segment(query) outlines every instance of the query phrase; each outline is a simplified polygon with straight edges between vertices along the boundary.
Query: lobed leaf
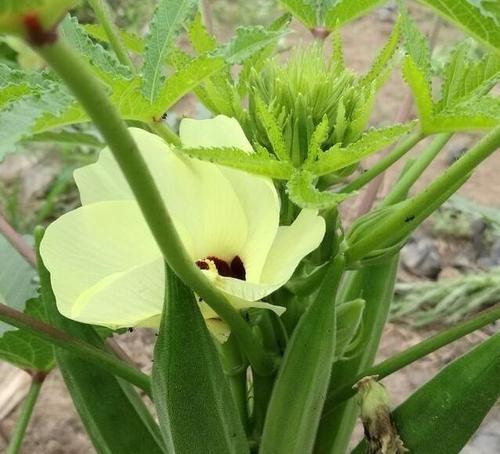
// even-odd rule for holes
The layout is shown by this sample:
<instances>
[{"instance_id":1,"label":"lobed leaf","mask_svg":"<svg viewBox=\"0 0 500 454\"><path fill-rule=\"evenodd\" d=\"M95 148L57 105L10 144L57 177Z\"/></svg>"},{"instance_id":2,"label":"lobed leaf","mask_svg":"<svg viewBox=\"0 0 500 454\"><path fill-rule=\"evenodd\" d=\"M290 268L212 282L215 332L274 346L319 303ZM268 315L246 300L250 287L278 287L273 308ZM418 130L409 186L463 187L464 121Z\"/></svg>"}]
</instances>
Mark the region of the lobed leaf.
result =
<instances>
[{"instance_id":1,"label":"lobed leaf","mask_svg":"<svg viewBox=\"0 0 500 454\"><path fill-rule=\"evenodd\" d=\"M70 46L74 48L77 53L90 62L92 66L100 70L99 75L104 76L105 79L115 76L121 76L127 78L131 78L131 73L129 68L118 61L114 54L110 53L99 44L93 42L75 17L67 16L62 22L59 28L60 33L62 37Z\"/></svg>"},{"instance_id":2,"label":"lobed leaf","mask_svg":"<svg viewBox=\"0 0 500 454\"><path fill-rule=\"evenodd\" d=\"M305 25L309 27L313 27L316 25L317 21L316 11L309 1L305 0L280 0L281 4L296 17Z\"/></svg>"},{"instance_id":3,"label":"lobed leaf","mask_svg":"<svg viewBox=\"0 0 500 454\"><path fill-rule=\"evenodd\" d=\"M212 51L216 49L218 45L218 43L215 37L209 33L204 24L202 15L199 10L192 22L188 32L191 44L196 52L200 54L205 53Z\"/></svg>"},{"instance_id":4,"label":"lobed leaf","mask_svg":"<svg viewBox=\"0 0 500 454\"><path fill-rule=\"evenodd\" d=\"M326 11L324 22L327 28L331 30L335 29L337 27L353 20L360 16L369 12L386 1L384 0L357 0L355 1L341 0L339 1L334 1L332 7Z\"/></svg>"},{"instance_id":5,"label":"lobed leaf","mask_svg":"<svg viewBox=\"0 0 500 454\"><path fill-rule=\"evenodd\" d=\"M498 6L498 2L489 0L420 0L420 2L429 6L446 19L457 25L482 42L497 51L500 51L500 9Z\"/></svg>"},{"instance_id":6,"label":"lobed leaf","mask_svg":"<svg viewBox=\"0 0 500 454\"><path fill-rule=\"evenodd\" d=\"M54 350L52 345L27 331L21 330L4 332L0 339L0 358L20 368L47 372L53 368L55 364ZM42 302L40 298L34 298L27 301L24 310L25 314L43 321L47 321L47 319Z\"/></svg>"},{"instance_id":7,"label":"lobed leaf","mask_svg":"<svg viewBox=\"0 0 500 454\"><path fill-rule=\"evenodd\" d=\"M133 52L140 54L144 51L144 40L139 36L131 32L123 30L119 30L118 32L121 39L127 48ZM80 25L85 32L91 37L102 42L109 43L109 39L104 29L101 25L97 24L84 24Z\"/></svg>"},{"instance_id":8,"label":"lobed leaf","mask_svg":"<svg viewBox=\"0 0 500 454\"><path fill-rule=\"evenodd\" d=\"M289 163L277 160L259 153L255 153L249 154L242 150L234 148L186 148L179 151L193 158L194 158L242 170L259 175L275 179L286 179L290 178L293 172L293 168Z\"/></svg>"},{"instance_id":9,"label":"lobed leaf","mask_svg":"<svg viewBox=\"0 0 500 454\"><path fill-rule=\"evenodd\" d=\"M352 196L352 194L341 194L325 191L319 191L314 184L315 176L310 172L306 170L296 171L288 182L286 188L288 196L293 203L302 208L320 209L320 210L334 207L348 198Z\"/></svg>"},{"instance_id":10,"label":"lobed leaf","mask_svg":"<svg viewBox=\"0 0 500 454\"><path fill-rule=\"evenodd\" d=\"M379 129L368 130L360 139L343 148L337 143L327 151L320 153L317 160L307 165L306 169L318 176L325 175L336 171L356 163L370 155L393 143L407 133L414 127L414 122L401 124Z\"/></svg>"},{"instance_id":11,"label":"lobed leaf","mask_svg":"<svg viewBox=\"0 0 500 454\"><path fill-rule=\"evenodd\" d=\"M143 70L144 82L142 88L142 92L145 97L151 104L154 103L159 94L164 82L163 67L165 60L171 52L173 48L174 41L183 26L193 14L197 6L197 0L160 0L153 17L148 34L145 41L145 46Z\"/></svg>"}]
</instances>

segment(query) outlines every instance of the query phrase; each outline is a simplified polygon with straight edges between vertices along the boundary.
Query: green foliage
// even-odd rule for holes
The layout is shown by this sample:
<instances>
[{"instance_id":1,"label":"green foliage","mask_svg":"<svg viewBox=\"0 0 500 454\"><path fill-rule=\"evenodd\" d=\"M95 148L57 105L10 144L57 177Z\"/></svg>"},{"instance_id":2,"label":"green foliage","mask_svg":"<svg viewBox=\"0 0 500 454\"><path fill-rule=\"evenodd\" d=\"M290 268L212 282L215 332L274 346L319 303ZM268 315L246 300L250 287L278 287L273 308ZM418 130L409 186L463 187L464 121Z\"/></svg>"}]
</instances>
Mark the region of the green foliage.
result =
<instances>
[{"instance_id":1,"label":"green foliage","mask_svg":"<svg viewBox=\"0 0 500 454\"><path fill-rule=\"evenodd\" d=\"M355 19L361 15L368 12L386 0L358 0L354 1L334 0L280 0L283 5L309 28L324 27L328 30L333 30L337 27Z\"/></svg>"},{"instance_id":2,"label":"green foliage","mask_svg":"<svg viewBox=\"0 0 500 454\"><path fill-rule=\"evenodd\" d=\"M360 139L346 147L342 147L338 144L334 145L327 150L319 153L317 159L306 165L307 169L318 176L328 174L351 165L393 143L409 132L414 127L414 123L407 123L409 124L396 125L385 128L368 130Z\"/></svg>"},{"instance_id":3,"label":"green foliage","mask_svg":"<svg viewBox=\"0 0 500 454\"><path fill-rule=\"evenodd\" d=\"M124 43L127 48L131 51L139 54L144 51L144 43L143 39L139 36L131 32L123 30L119 30L119 35L121 39ZM102 42L108 43L109 39L104 29L101 25L97 24L85 24L81 26L86 33L93 38Z\"/></svg>"},{"instance_id":4,"label":"green foliage","mask_svg":"<svg viewBox=\"0 0 500 454\"><path fill-rule=\"evenodd\" d=\"M260 153L254 153L250 154L235 148L185 148L180 151L191 157L243 170L260 175L276 179L288 179L292 175L293 167L287 162L282 162Z\"/></svg>"},{"instance_id":5,"label":"green foliage","mask_svg":"<svg viewBox=\"0 0 500 454\"><path fill-rule=\"evenodd\" d=\"M470 352L454 361L413 394L393 412L393 417L406 447L413 453L438 454L460 452L500 396L500 386L498 378L500 374L500 333L493 336ZM361 454L367 451L363 442L352 453Z\"/></svg>"},{"instance_id":6,"label":"green foliage","mask_svg":"<svg viewBox=\"0 0 500 454\"><path fill-rule=\"evenodd\" d=\"M472 129L488 129L497 125L500 120L500 98L496 96L491 96L487 94L500 78L500 55L488 51L481 59L474 59L471 55L471 45L469 41L458 46L451 56L443 71L441 89L441 99L435 102L432 93L429 44L413 23L404 9L403 12L403 32L405 39L406 56L403 63L403 76L413 92L421 124L422 131L427 134L458 131Z\"/></svg>"},{"instance_id":7,"label":"green foliage","mask_svg":"<svg viewBox=\"0 0 500 454\"><path fill-rule=\"evenodd\" d=\"M47 372L55 366L54 350L52 345L27 331L16 330L3 333L0 337L0 358L20 368ZM34 298L27 301L24 311L25 314L43 321L47 321L44 308L40 298Z\"/></svg>"},{"instance_id":8,"label":"green foliage","mask_svg":"<svg viewBox=\"0 0 500 454\"><path fill-rule=\"evenodd\" d=\"M497 2L489 0L419 0L423 3L429 6L448 20L457 25L482 42L497 51L500 51L500 9Z\"/></svg>"},{"instance_id":9,"label":"green foliage","mask_svg":"<svg viewBox=\"0 0 500 454\"><path fill-rule=\"evenodd\" d=\"M263 454L301 454L312 451L314 445L316 430L320 421L324 401L330 380L331 368L335 358L336 348L336 295L344 268L343 256L339 256L329 265L318 294L299 321L288 344L273 390L267 413L259 452Z\"/></svg>"},{"instance_id":10,"label":"green foliage","mask_svg":"<svg viewBox=\"0 0 500 454\"><path fill-rule=\"evenodd\" d=\"M26 301L36 295L36 285L35 281L36 273L26 261L10 244L0 233L0 262L2 265L0 268L0 301L18 310L23 310ZM11 328L7 325L0 323L0 335ZM26 238L27 242L31 242L31 238Z\"/></svg>"},{"instance_id":11,"label":"green foliage","mask_svg":"<svg viewBox=\"0 0 500 454\"><path fill-rule=\"evenodd\" d=\"M310 172L306 170L301 171L296 171L288 182L286 188L287 194L291 201L301 208L322 209L331 208L342 202L354 194L340 194L327 191L319 191L315 186L315 176Z\"/></svg>"},{"instance_id":12,"label":"green foliage","mask_svg":"<svg viewBox=\"0 0 500 454\"><path fill-rule=\"evenodd\" d=\"M109 79L112 76L121 76L125 78L131 78L131 73L129 68L119 63L114 54L110 53L99 44L93 42L75 17L67 16L62 22L59 28L60 33L64 40L90 63L92 67L98 70L97 74L105 79Z\"/></svg>"},{"instance_id":13,"label":"green foliage","mask_svg":"<svg viewBox=\"0 0 500 454\"><path fill-rule=\"evenodd\" d=\"M193 292L182 283L171 271L167 269L165 302L159 334L155 348L155 360L153 368L153 395L163 436L169 453L197 453L243 454L249 452L247 440L226 378L216 349L197 304Z\"/></svg>"},{"instance_id":14,"label":"green foliage","mask_svg":"<svg viewBox=\"0 0 500 454\"><path fill-rule=\"evenodd\" d=\"M361 323L365 306L365 301L360 298L352 301L342 303L337 306L337 322L336 347L336 359L338 360L343 358L346 353L353 349L353 345L352 344L361 327Z\"/></svg>"},{"instance_id":15,"label":"green foliage","mask_svg":"<svg viewBox=\"0 0 500 454\"><path fill-rule=\"evenodd\" d=\"M163 67L165 61L173 47L174 41L183 26L193 15L197 4L197 0L161 0L154 14L146 40L144 58L143 73L144 81L142 91L144 96L151 104L155 102L159 94L164 82Z\"/></svg>"}]
</instances>

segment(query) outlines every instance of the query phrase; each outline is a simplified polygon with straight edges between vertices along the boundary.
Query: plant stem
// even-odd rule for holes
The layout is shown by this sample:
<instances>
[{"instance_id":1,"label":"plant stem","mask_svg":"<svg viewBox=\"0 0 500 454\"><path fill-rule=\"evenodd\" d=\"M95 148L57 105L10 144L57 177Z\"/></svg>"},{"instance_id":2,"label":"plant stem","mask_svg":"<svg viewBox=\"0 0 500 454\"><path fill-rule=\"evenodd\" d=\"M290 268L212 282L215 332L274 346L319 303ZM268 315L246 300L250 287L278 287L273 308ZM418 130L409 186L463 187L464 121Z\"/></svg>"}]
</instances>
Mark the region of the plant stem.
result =
<instances>
[{"instance_id":1,"label":"plant stem","mask_svg":"<svg viewBox=\"0 0 500 454\"><path fill-rule=\"evenodd\" d=\"M162 120L160 121L154 121L148 124L153 131L167 142L175 146L181 146L181 142L179 136L173 132L165 122Z\"/></svg>"},{"instance_id":2,"label":"plant stem","mask_svg":"<svg viewBox=\"0 0 500 454\"><path fill-rule=\"evenodd\" d=\"M150 394L150 380L148 376L109 354L58 329L35 318L29 316L19 311L0 303L0 320L18 328L26 331L47 341L56 346L64 349L124 379Z\"/></svg>"},{"instance_id":3,"label":"plant stem","mask_svg":"<svg viewBox=\"0 0 500 454\"><path fill-rule=\"evenodd\" d=\"M203 298L212 309L228 324L256 372L263 374L271 373L275 366L273 360L264 350L253 334L250 328L240 314L214 286L206 279L186 252L166 207L147 166L137 146L116 109L111 103L101 84L76 54L58 39L52 44L34 48L43 57L67 85L84 108L108 144L134 194L146 221L167 263L182 280L187 285Z\"/></svg>"},{"instance_id":4,"label":"plant stem","mask_svg":"<svg viewBox=\"0 0 500 454\"><path fill-rule=\"evenodd\" d=\"M28 263L34 267L36 267L36 257L34 251L25 240L7 221L0 212L0 234L4 236L7 241L11 244Z\"/></svg>"},{"instance_id":5,"label":"plant stem","mask_svg":"<svg viewBox=\"0 0 500 454\"><path fill-rule=\"evenodd\" d=\"M122 40L120 35L117 30L114 23L111 19L111 11L105 0L88 0L91 7L95 12L97 20L102 26L109 40L109 42L117 57L120 63L129 67L134 73L136 72L135 67L129 55L126 47Z\"/></svg>"},{"instance_id":6,"label":"plant stem","mask_svg":"<svg viewBox=\"0 0 500 454\"><path fill-rule=\"evenodd\" d=\"M409 190L451 138L453 134L449 133L445 133L437 136L434 140L419 156L414 162L411 167L400 179L395 185L390 192L384 199L380 205L381 208L396 203L406 196Z\"/></svg>"},{"instance_id":7,"label":"plant stem","mask_svg":"<svg viewBox=\"0 0 500 454\"><path fill-rule=\"evenodd\" d=\"M394 235L402 236L409 233L437 208L466 181L468 175L484 160L497 150L500 145L500 126L497 126L461 158L452 165L431 183L426 189L402 204L400 208L387 215L371 232L347 249L346 256L350 264L354 263L375 249L380 249L390 244L393 239ZM444 193L447 197L443 198Z\"/></svg>"},{"instance_id":8,"label":"plant stem","mask_svg":"<svg viewBox=\"0 0 500 454\"><path fill-rule=\"evenodd\" d=\"M381 159L368 170L346 186L340 189L339 193L349 193L360 189L383 172L408 152L424 137L419 133L414 133L398 145L397 145L395 149Z\"/></svg>"},{"instance_id":9,"label":"plant stem","mask_svg":"<svg viewBox=\"0 0 500 454\"><path fill-rule=\"evenodd\" d=\"M463 322L445 331L439 333L405 350L358 374L352 382L341 387L330 394L325 405L325 414L341 402L353 396L357 392L352 388L358 381L367 376L377 375L378 379L382 379L437 350L457 340L474 331L500 319L500 305L480 313L472 319Z\"/></svg>"},{"instance_id":10,"label":"plant stem","mask_svg":"<svg viewBox=\"0 0 500 454\"><path fill-rule=\"evenodd\" d=\"M21 447L33 410L38 398L40 390L46 376L44 373L38 373L34 372L32 376L31 385L22 405L19 416L10 439L10 441L5 454L17 454Z\"/></svg>"}]
</instances>

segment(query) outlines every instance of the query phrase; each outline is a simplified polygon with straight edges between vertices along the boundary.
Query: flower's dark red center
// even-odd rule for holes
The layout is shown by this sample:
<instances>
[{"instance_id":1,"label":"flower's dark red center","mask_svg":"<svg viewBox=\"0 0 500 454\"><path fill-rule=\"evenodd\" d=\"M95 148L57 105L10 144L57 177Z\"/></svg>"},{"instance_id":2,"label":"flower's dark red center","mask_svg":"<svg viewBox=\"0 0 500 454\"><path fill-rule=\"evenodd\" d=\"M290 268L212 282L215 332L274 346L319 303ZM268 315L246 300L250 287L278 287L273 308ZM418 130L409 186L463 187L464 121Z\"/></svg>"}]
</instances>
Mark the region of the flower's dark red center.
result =
<instances>
[{"instance_id":1,"label":"flower's dark red center","mask_svg":"<svg viewBox=\"0 0 500 454\"><path fill-rule=\"evenodd\" d=\"M203 270L209 270L209 265L206 260L212 261L216 267L217 271L220 276L236 278L242 280L246 280L246 271L243 262L239 256L235 256L230 263L227 262L214 256L209 256L204 260L200 260L196 261L196 265Z\"/></svg>"}]
</instances>

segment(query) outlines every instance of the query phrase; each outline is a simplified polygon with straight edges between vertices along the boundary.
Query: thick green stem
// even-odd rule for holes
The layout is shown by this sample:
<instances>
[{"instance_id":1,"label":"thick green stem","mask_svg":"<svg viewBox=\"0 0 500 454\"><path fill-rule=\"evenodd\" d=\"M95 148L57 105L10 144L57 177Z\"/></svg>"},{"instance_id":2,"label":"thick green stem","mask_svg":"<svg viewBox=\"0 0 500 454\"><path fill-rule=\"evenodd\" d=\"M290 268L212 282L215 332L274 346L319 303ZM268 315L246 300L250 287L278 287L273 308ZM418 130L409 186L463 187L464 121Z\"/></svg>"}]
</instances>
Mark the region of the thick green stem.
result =
<instances>
[{"instance_id":1,"label":"thick green stem","mask_svg":"<svg viewBox=\"0 0 500 454\"><path fill-rule=\"evenodd\" d=\"M150 394L150 380L148 376L109 354L89 344L71 336L60 330L39 320L29 316L19 311L0 303L0 320L43 339L56 346L62 348L79 357L93 363L97 366L102 368L122 378Z\"/></svg>"},{"instance_id":2,"label":"thick green stem","mask_svg":"<svg viewBox=\"0 0 500 454\"><path fill-rule=\"evenodd\" d=\"M137 146L101 84L76 54L58 39L55 43L35 48L67 85L84 108L108 144L134 194L155 239L168 264L183 281L206 301L209 306L230 326L240 345L256 372L263 374L271 373L274 368L274 363L271 357L265 353L261 345L255 338L250 328L239 313L218 290L213 287L196 266L186 252L149 170Z\"/></svg>"},{"instance_id":3,"label":"thick green stem","mask_svg":"<svg viewBox=\"0 0 500 454\"><path fill-rule=\"evenodd\" d=\"M161 137L167 142L175 146L181 146L181 142L179 136L172 131L163 121L154 121L148 124L154 132Z\"/></svg>"},{"instance_id":4,"label":"thick green stem","mask_svg":"<svg viewBox=\"0 0 500 454\"><path fill-rule=\"evenodd\" d=\"M360 189L383 172L402 157L414 147L424 137L419 133L414 133L405 140L395 147L396 148L372 166L365 172L349 184L339 190L340 193L349 193Z\"/></svg>"},{"instance_id":5,"label":"thick green stem","mask_svg":"<svg viewBox=\"0 0 500 454\"><path fill-rule=\"evenodd\" d=\"M111 12L105 0L88 0L89 3L96 15L97 20L102 26L109 40L109 42L118 59L122 64L128 66L135 73L135 67L129 55L126 47L111 18Z\"/></svg>"},{"instance_id":6,"label":"thick green stem","mask_svg":"<svg viewBox=\"0 0 500 454\"><path fill-rule=\"evenodd\" d=\"M248 364L242 356L237 344L231 335L228 340L222 344L216 341L216 345L221 355L224 372L227 378L244 428L247 433L249 428L247 385L247 368Z\"/></svg>"},{"instance_id":7,"label":"thick green stem","mask_svg":"<svg viewBox=\"0 0 500 454\"><path fill-rule=\"evenodd\" d=\"M23 403L6 452L5 454L17 454L20 450L33 410L38 398L42 384L45 378L45 374L35 373L32 376L31 386L27 395Z\"/></svg>"},{"instance_id":8,"label":"thick green stem","mask_svg":"<svg viewBox=\"0 0 500 454\"><path fill-rule=\"evenodd\" d=\"M341 402L353 396L356 392L353 387L362 377L377 375L380 380L433 352L463 337L472 332L500 319L500 306L496 306L479 314L471 319L463 322L445 331L439 333L409 348L358 374L352 382L337 389L328 396L324 411L325 415Z\"/></svg>"},{"instance_id":9,"label":"thick green stem","mask_svg":"<svg viewBox=\"0 0 500 454\"><path fill-rule=\"evenodd\" d=\"M452 195L466 180L468 175L483 161L498 149L500 145L500 126L498 126L437 178L424 190L401 205L400 209L388 214L371 232L347 249L346 254L349 264L355 263L375 249L380 249L390 244L394 235L402 236L409 233L444 202L442 195L447 194ZM453 187L453 193L449 189Z\"/></svg>"},{"instance_id":10,"label":"thick green stem","mask_svg":"<svg viewBox=\"0 0 500 454\"><path fill-rule=\"evenodd\" d=\"M388 206L397 202L406 197L406 195L415 182L416 182L425 170L451 138L453 134L447 133L438 135L430 145L419 156L413 163L410 169L406 171L390 192L384 199L380 205L380 207Z\"/></svg>"}]
</instances>

